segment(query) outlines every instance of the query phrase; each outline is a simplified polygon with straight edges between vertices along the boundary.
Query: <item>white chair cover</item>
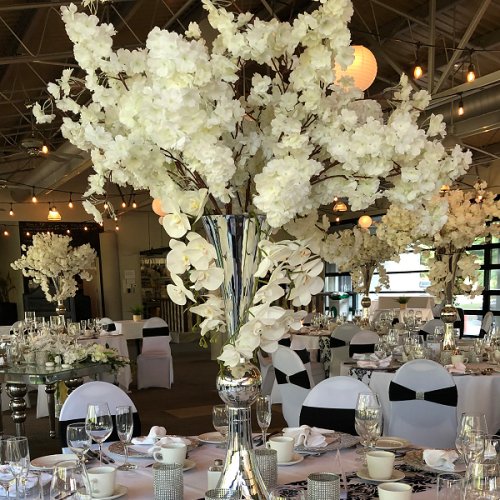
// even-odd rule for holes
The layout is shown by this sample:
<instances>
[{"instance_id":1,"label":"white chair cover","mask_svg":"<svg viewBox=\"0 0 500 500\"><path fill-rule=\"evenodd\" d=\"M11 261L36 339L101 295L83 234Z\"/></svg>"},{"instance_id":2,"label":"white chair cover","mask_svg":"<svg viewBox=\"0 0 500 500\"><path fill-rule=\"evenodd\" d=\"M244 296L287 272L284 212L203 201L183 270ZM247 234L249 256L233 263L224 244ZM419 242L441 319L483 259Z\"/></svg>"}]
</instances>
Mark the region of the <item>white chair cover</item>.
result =
<instances>
[{"instance_id":1,"label":"white chair cover","mask_svg":"<svg viewBox=\"0 0 500 500\"><path fill-rule=\"evenodd\" d=\"M416 445L442 449L449 448L454 448L457 428L457 416L456 399L453 407L422 399L424 397L429 397L425 393L436 390L450 388L448 392L456 394L456 386L453 378L444 367L434 361L421 359L410 361L402 366L396 373L391 383L415 391L416 395L412 399L394 400L391 384L389 391L390 407L390 420L388 430L388 435L403 437ZM435 396L443 402L444 396Z\"/></svg>"},{"instance_id":2,"label":"white chair cover","mask_svg":"<svg viewBox=\"0 0 500 500\"><path fill-rule=\"evenodd\" d=\"M272 404L281 404L282 402L281 394L278 387L276 380L275 374L274 367L272 363L272 356L264 357L260 349L257 353L262 379L261 393L264 395L270 395L271 397Z\"/></svg>"},{"instance_id":3,"label":"white chair cover","mask_svg":"<svg viewBox=\"0 0 500 500\"><path fill-rule=\"evenodd\" d=\"M425 332L423 333L422 333L425 337L429 334L434 334L435 328L438 327L443 327L444 329L445 323L440 319L432 319L424 324L421 328L421 332Z\"/></svg>"},{"instance_id":4,"label":"white chair cover","mask_svg":"<svg viewBox=\"0 0 500 500\"><path fill-rule=\"evenodd\" d=\"M491 329L493 322L494 317L493 312L489 311L487 312L486 312L483 318L480 329L480 336L483 337L489 333Z\"/></svg>"},{"instance_id":5,"label":"white chair cover","mask_svg":"<svg viewBox=\"0 0 500 500\"><path fill-rule=\"evenodd\" d=\"M351 357L353 353L357 353L374 352L374 345L379 341L379 337L377 333L369 330L361 330L352 337L349 348L349 354Z\"/></svg>"},{"instance_id":6,"label":"white chair cover","mask_svg":"<svg viewBox=\"0 0 500 500\"><path fill-rule=\"evenodd\" d=\"M330 429L351 434L355 434L354 424L355 410L359 393L372 394L372 390L367 385L353 377L345 376L336 376L325 380L313 388L307 396L302 406L300 417L300 424Z\"/></svg>"},{"instance_id":7,"label":"white chair cover","mask_svg":"<svg viewBox=\"0 0 500 500\"><path fill-rule=\"evenodd\" d=\"M143 341L141 354L137 358L137 381L138 389L153 387L159 387L170 388L174 379L173 364L170 346L170 336L165 332L168 332L168 325L162 318L154 317L146 321L143 327ZM161 330L161 334L157 336L153 333L155 329Z\"/></svg>"},{"instance_id":8,"label":"white chair cover","mask_svg":"<svg viewBox=\"0 0 500 500\"><path fill-rule=\"evenodd\" d=\"M314 387L314 382L300 358L292 349L284 346L278 346L278 348L272 355L273 364L275 369L275 373L282 399L282 409L283 415L289 427L295 427L299 425L299 419L300 409L304 400L312 387Z\"/></svg>"},{"instance_id":9,"label":"white chair cover","mask_svg":"<svg viewBox=\"0 0 500 500\"><path fill-rule=\"evenodd\" d=\"M340 369L342 362L349 360L349 346L353 336L361 330L359 326L347 323L337 327L331 334L330 349L331 354L330 371L330 376L338 376L340 373ZM344 343L344 345L340 344Z\"/></svg>"},{"instance_id":10,"label":"white chair cover","mask_svg":"<svg viewBox=\"0 0 500 500\"><path fill-rule=\"evenodd\" d=\"M311 351L306 348L306 344L304 341L304 339L296 335L293 335L291 343L291 349L297 352L303 361L306 369L313 380L315 384L320 382L325 379L325 371L322 363L318 362L317 359L318 350L316 349ZM309 361L304 361L301 355L304 351L308 353Z\"/></svg>"}]
</instances>

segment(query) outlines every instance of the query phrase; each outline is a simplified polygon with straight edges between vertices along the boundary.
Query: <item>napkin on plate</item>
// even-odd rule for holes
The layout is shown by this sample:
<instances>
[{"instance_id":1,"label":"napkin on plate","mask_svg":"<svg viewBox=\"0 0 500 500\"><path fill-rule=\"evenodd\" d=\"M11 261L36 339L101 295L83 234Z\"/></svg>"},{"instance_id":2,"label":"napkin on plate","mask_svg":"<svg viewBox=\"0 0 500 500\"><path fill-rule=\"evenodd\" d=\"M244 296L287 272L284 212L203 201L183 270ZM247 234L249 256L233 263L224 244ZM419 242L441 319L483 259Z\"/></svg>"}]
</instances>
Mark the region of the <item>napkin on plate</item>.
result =
<instances>
[{"instance_id":1,"label":"napkin on plate","mask_svg":"<svg viewBox=\"0 0 500 500\"><path fill-rule=\"evenodd\" d=\"M306 425L303 425L299 427L289 427L283 429L283 435L285 436L294 438L295 446L299 446L302 445L306 447L324 447L328 444L326 440L325 434L333 434L332 430L313 427L312 428Z\"/></svg>"},{"instance_id":2,"label":"napkin on plate","mask_svg":"<svg viewBox=\"0 0 500 500\"><path fill-rule=\"evenodd\" d=\"M165 437L167 433L165 428L161 426L153 426L149 432L148 436L144 436L136 437L132 438L131 443L137 445L150 445L155 444L158 439Z\"/></svg>"},{"instance_id":3,"label":"napkin on plate","mask_svg":"<svg viewBox=\"0 0 500 500\"><path fill-rule=\"evenodd\" d=\"M463 363L458 362L453 364L447 365L445 367L448 371L450 373L464 374L466 370L466 367L464 363Z\"/></svg>"},{"instance_id":4,"label":"napkin on plate","mask_svg":"<svg viewBox=\"0 0 500 500\"><path fill-rule=\"evenodd\" d=\"M362 353L355 353L352 355L352 359L355 360L365 360L370 359L370 354Z\"/></svg>"},{"instance_id":5,"label":"napkin on plate","mask_svg":"<svg viewBox=\"0 0 500 500\"><path fill-rule=\"evenodd\" d=\"M427 449L423 451L423 459L426 464L430 467L441 470L446 471L454 471L455 467L454 462L458 459L458 454L453 450Z\"/></svg>"},{"instance_id":6,"label":"napkin on plate","mask_svg":"<svg viewBox=\"0 0 500 500\"><path fill-rule=\"evenodd\" d=\"M148 454L152 454L155 449L156 448L163 445L167 444L176 443L183 443L187 446L191 445L192 443L190 439L178 436L165 436L158 440L153 446L148 449Z\"/></svg>"},{"instance_id":7,"label":"napkin on plate","mask_svg":"<svg viewBox=\"0 0 500 500\"><path fill-rule=\"evenodd\" d=\"M356 365L362 368L388 368L391 363L392 359L392 355L385 357L387 358L379 359L376 355L372 354L368 360L358 360Z\"/></svg>"}]
</instances>

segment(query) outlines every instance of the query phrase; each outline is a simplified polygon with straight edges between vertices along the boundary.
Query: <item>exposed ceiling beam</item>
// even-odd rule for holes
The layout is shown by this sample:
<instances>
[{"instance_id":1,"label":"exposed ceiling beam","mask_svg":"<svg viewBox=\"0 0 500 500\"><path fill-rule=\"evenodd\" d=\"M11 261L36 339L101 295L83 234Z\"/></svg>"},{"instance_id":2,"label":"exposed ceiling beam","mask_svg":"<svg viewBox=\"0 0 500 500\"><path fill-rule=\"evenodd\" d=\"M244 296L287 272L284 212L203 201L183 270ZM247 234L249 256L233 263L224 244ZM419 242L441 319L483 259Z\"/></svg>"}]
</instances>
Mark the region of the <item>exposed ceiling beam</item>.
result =
<instances>
[{"instance_id":1,"label":"exposed ceiling beam","mask_svg":"<svg viewBox=\"0 0 500 500\"><path fill-rule=\"evenodd\" d=\"M429 23L430 27L429 34L428 63L428 81L427 90L431 95L433 91L434 78L435 74L435 53L436 31L436 0L429 0Z\"/></svg>"},{"instance_id":2,"label":"exposed ceiling beam","mask_svg":"<svg viewBox=\"0 0 500 500\"><path fill-rule=\"evenodd\" d=\"M73 1L64 1L42 2L26 3L22 4L4 5L0 5L0 12L10 12L17 11L38 9L51 8L55 8L63 6L67 6L73 3L81 3L77 0ZM137 0L113 0L113 4L120 3L127 3L134 2Z\"/></svg>"}]
</instances>

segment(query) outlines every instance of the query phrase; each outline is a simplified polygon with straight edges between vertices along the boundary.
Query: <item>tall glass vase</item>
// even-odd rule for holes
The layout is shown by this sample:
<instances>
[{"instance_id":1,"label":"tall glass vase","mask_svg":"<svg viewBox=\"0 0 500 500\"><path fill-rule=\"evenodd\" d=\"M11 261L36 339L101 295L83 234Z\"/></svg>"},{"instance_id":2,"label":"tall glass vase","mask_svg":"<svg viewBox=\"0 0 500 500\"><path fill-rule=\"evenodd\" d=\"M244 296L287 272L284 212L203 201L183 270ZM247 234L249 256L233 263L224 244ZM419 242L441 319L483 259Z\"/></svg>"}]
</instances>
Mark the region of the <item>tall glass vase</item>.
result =
<instances>
[{"instance_id":1,"label":"tall glass vase","mask_svg":"<svg viewBox=\"0 0 500 500\"><path fill-rule=\"evenodd\" d=\"M364 265L361 270L363 285L364 295L361 301L362 311L362 325L368 328L370 321L370 314L371 300L369 296L370 285L371 283L375 268L374 266Z\"/></svg>"},{"instance_id":2,"label":"tall glass vase","mask_svg":"<svg viewBox=\"0 0 500 500\"><path fill-rule=\"evenodd\" d=\"M225 307L226 330L227 340L232 343L237 338L240 327L248 320L248 312L255 290L255 275L259 262L258 244L265 232L265 222L263 217L244 215L203 216L203 223L209 239L215 247L217 254L217 265L224 269L224 281L221 287L221 292ZM258 396L262 380L259 370L253 364L242 359L236 367L222 367L217 379L217 389L222 400L228 405L229 421L227 453L224 468L217 487L230 489L239 493L241 499L264 499L269 496L258 469L252 449L251 428L251 406Z\"/></svg>"}]
</instances>

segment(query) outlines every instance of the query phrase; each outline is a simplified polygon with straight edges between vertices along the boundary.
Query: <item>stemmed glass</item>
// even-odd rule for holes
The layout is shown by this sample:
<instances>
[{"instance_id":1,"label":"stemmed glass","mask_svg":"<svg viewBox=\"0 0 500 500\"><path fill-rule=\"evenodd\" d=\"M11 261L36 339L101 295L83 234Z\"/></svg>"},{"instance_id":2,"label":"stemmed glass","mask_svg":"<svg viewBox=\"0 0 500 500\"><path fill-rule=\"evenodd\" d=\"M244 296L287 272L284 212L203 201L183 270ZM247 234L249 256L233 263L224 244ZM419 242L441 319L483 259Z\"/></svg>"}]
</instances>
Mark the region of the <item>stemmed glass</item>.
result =
<instances>
[{"instance_id":1,"label":"stemmed glass","mask_svg":"<svg viewBox=\"0 0 500 500\"><path fill-rule=\"evenodd\" d=\"M484 432L480 431L469 431L463 436L462 441L462 449L464 460L467 465L474 462L481 462L484 456L486 436Z\"/></svg>"},{"instance_id":2,"label":"stemmed glass","mask_svg":"<svg viewBox=\"0 0 500 500\"><path fill-rule=\"evenodd\" d=\"M67 444L71 451L77 456L78 460L82 463L84 462L84 456L91 447L91 439L86 430L86 426L85 422L76 422L68 425L66 431L66 436Z\"/></svg>"},{"instance_id":3,"label":"stemmed glass","mask_svg":"<svg viewBox=\"0 0 500 500\"><path fill-rule=\"evenodd\" d=\"M382 408L377 394L362 394L364 393L358 395L357 403L355 411L355 429L361 439L361 443L363 446L363 453L366 458L367 449L374 447L378 438L381 436L382 430Z\"/></svg>"},{"instance_id":4,"label":"stemmed glass","mask_svg":"<svg viewBox=\"0 0 500 500\"><path fill-rule=\"evenodd\" d=\"M225 442L228 431L229 423L229 419L227 406L223 404L224 405L214 405L212 411L212 422L215 429L217 431L222 435ZM225 444L221 444L220 447L225 447Z\"/></svg>"},{"instance_id":5,"label":"stemmed glass","mask_svg":"<svg viewBox=\"0 0 500 500\"><path fill-rule=\"evenodd\" d=\"M485 414L474 414L462 413L458 427L456 439L455 443L457 451L462 457L464 456L463 443L464 437L471 432L481 432L486 435L488 431L487 425L486 418Z\"/></svg>"},{"instance_id":6,"label":"stemmed glass","mask_svg":"<svg viewBox=\"0 0 500 500\"><path fill-rule=\"evenodd\" d=\"M16 498L20 498L19 494L20 492L19 484L27 475L29 471L30 461L30 456L28 442L28 437L12 437L6 440L6 457L11 473L15 477L16 489Z\"/></svg>"},{"instance_id":7,"label":"stemmed glass","mask_svg":"<svg viewBox=\"0 0 500 500\"><path fill-rule=\"evenodd\" d=\"M85 422L86 433L99 445L99 452L100 464L102 467L102 444L111 434L113 430L113 421L107 403L88 404L86 421Z\"/></svg>"},{"instance_id":8,"label":"stemmed glass","mask_svg":"<svg viewBox=\"0 0 500 500\"><path fill-rule=\"evenodd\" d=\"M69 498L77 500L89 500L91 497L91 490L87 475L84 467L82 467L80 462L68 460L59 462L54 466L50 490L50 499L64 499Z\"/></svg>"},{"instance_id":9,"label":"stemmed glass","mask_svg":"<svg viewBox=\"0 0 500 500\"><path fill-rule=\"evenodd\" d=\"M14 436L4 435L0 437L0 482L1 486L5 489L7 498L9 497L9 493L11 484L14 479L14 476L11 471L7 454L7 440Z\"/></svg>"},{"instance_id":10,"label":"stemmed glass","mask_svg":"<svg viewBox=\"0 0 500 500\"><path fill-rule=\"evenodd\" d=\"M262 432L263 446L266 447L266 438L267 430L270 426L272 415L272 403L270 395L262 395L257 398L256 403L256 411L257 421L260 428Z\"/></svg>"},{"instance_id":11,"label":"stemmed glass","mask_svg":"<svg viewBox=\"0 0 500 500\"><path fill-rule=\"evenodd\" d=\"M123 444L125 456L125 462L117 468L120 470L131 470L136 468L136 465L129 463L128 445L130 444L133 432L134 423L133 422L133 412L131 406L117 406L115 415L116 421L117 433L120 440Z\"/></svg>"}]
</instances>

